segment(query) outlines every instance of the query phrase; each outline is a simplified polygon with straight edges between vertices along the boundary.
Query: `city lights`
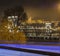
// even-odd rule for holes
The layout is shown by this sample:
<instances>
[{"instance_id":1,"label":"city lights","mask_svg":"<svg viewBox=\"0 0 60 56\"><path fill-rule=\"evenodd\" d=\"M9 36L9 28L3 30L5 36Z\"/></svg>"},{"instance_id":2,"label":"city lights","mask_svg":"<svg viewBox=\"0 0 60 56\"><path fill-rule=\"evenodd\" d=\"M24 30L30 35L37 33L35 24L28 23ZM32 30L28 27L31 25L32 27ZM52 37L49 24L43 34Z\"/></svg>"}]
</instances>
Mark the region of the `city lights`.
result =
<instances>
[{"instance_id":1,"label":"city lights","mask_svg":"<svg viewBox=\"0 0 60 56\"><path fill-rule=\"evenodd\" d=\"M60 56L60 0L0 0L0 56Z\"/></svg>"}]
</instances>

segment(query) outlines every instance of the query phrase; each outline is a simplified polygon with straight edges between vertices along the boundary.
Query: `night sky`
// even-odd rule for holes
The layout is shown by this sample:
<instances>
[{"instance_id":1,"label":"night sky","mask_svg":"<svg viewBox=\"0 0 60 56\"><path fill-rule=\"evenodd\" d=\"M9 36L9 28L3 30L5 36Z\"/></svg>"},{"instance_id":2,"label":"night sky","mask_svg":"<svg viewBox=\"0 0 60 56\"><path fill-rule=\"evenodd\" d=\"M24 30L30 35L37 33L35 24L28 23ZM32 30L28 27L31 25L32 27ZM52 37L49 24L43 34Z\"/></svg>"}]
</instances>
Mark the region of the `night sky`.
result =
<instances>
[{"instance_id":1,"label":"night sky","mask_svg":"<svg viewBox=\"0 0 60 56\"><path fill-rule=\"evenodd\" d=\"M0 0L0 15L3 15L3 13L2 13L6 9L11 7L18 6L18 5L22 5L24 7L25 11L27 13L28 17L32 17L32 18L38 17L38 18L50 18L51 17L51 18L55 18L56 19L56 18L59 18L59 16L56 14L56 11L54 11L54 8L56 4L58 3L59 0ZM55 13L56 15L54 15ZM53 12L54 11L54 12Z\"/></svg>"},{"instance_id":2,"label":"night sky","mask_svg":"<svg viewBox=\"0 0 60 56\"><path fill-rule=\"evenodd\" d=\"M3 7L1 6L5 6L18 5L23 5L32 6L30 5L34 6L38 6L45 5L51 4L50 5L58 1L59 0L0 0L0 6Z\"/></svg>"}]
</instances>

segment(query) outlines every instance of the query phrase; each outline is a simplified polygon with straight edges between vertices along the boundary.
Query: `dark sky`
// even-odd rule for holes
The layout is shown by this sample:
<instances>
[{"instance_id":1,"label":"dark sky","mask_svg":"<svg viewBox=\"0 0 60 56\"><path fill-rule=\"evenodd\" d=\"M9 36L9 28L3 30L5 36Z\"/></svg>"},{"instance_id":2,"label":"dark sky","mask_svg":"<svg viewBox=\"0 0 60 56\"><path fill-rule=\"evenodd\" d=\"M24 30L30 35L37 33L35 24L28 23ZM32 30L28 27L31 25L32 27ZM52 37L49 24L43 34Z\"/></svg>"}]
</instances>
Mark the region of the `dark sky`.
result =
<instances>
[{"instance_id":1,"label":"dark sky","mask_svg":"<svg viewBox=\"0 0 60 56\"><path fill-rule=\"evenodd\" d=\"M0 0L0 7L4 6L2 7L7 6L18 5L22 4L21 5L31 6L35 7L33 6L38 6L47 5L45 6L50 5L58 1L59 0Z\"/></svg>"},{"instance_id":2,"label":"dark sky","mask_svg":"<svg viewBox=\"0 0 60 56\"><path fill-rule=\"evenodd\" d=\"M48 11L51 11L52 13L53 9L50 8L53 8L54 5L55 5L56 3L58 3L59 0L0 0L0 16L4 10L11 7L14 7L14 6L22 5L24 8L26 12L30 18L30 16L34 18L34 17L41 17L41 18L44 17L45 18L46 16L51 17L52 15L50 16L49 15L46 15L50 13ZM50 10L51 9L51 10ZM52 11L51 10L52 10ZM45 13L46 13L46 14ZM54 16L53 17L54 17ZM57 16L56 16L57 17Z\"/></svg>"}]
</instances>

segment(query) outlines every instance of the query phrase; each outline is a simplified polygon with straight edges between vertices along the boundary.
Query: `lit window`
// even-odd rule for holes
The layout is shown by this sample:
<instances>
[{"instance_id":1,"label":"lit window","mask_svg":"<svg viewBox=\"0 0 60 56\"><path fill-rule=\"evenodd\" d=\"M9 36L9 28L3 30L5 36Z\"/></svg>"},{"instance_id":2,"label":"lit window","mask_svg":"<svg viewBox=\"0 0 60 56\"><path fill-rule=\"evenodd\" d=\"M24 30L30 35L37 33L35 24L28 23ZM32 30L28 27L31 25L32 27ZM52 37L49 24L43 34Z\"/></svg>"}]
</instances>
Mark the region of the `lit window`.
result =
<instances>
[{"instance_id":1,"label":"lit window","mask_svg":"<svg viewBox=\"0 0 60 56\"><path fill-rule=\"evenodd\" d=\"M15 18L18 18L18 16L15 16Z\"/></svg>"},{"instance_id":2,"label":"lit window","mask_svg":"<svg viewBox=\"0 0 60 56\"><path fill-rule=\"evenodd\" d=\"M17 30L17 34L19 31L20 30Z\"/></svg>"},{"instance_id":3,"label":"lit window","mask_svg":"<svg viewBox=\"0 0 60 56\"><path fill-rule=\"evenodd\" d=\"M11 17L14 18L14 16Z\"/></svg>"},{"instance_id":4,"label":"lit window","mask_svg":"<svg viewBox=\"0 0 60 56\"><path fill-rule=\"evenodd\" d=\"M9 30L9 32L12 32L12 30Z\"/></svg>"},{"instance_id":5,"label":"lit window","mask_svg":"<svg viewBox=\"0 0 60 56\"><path fill-rule=\"evenodd\" d=\"M8 16L8 19L12 18L10 17L12 16Z\"/></svg>"}]
</instances>

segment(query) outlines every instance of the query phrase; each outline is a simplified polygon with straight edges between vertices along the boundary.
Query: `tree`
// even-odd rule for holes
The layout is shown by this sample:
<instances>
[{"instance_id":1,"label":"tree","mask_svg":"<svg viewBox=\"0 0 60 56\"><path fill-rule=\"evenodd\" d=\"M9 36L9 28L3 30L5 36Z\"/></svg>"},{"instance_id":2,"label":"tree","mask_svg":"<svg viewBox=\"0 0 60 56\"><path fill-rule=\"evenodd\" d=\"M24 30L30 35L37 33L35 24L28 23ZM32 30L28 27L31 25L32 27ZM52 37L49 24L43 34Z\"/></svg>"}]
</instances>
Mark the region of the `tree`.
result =
<instances>
[{"instance_id":1,"label":"tree","mask_svg":"<svg viewBox=\"0 0 60 56\"><path fill-rule=\"evenodd\" d=\"M26 43L26 37L24 33L19 31L18 33L17 30L19 30L18 25L17 25L17 27L14 27L14 23L16 23L16 21L19 23L20 20L20 23L25 21L25 20L27 20L27 16L22 6L18 6L13 8L9 8L9 9L7 9L4 11L4 17L5 19L2 20L2 23L0 24L0 39L2 42L3 40L6 41L6 43L16 43L17 42L17 43L23 43L23 44ZM8 18L8 16L18 16L18 18L11 18L13 20L9 22L7 19ZM10 25L10 28L12 28L12 30L15 30L11 32L9 30L11 30L11 29L8 29L8 25ZM14 19L18 19L18 20L14 20ZM12 24L11 22L13 22ZM12 25L13 24L13 26ZM20 25L20 24L19 24ZM12 26L12 27L11 27ZM4 43L5 43L5 42Z\"/></svg>"},{"instance_id":2,"label":"tree","mask_svg":"<svg viewBox=\"0 0 60 56\"><path fill-rule=\"evenodd\" d=\"M9 16L18 16L18 21L21 20L19 21L23 21L27 20L27 14L25 12L23 7L21 6L16 6L16 7L8 9L4 11L4 17L7 18Z\"/></svg>"}]
</instances>

